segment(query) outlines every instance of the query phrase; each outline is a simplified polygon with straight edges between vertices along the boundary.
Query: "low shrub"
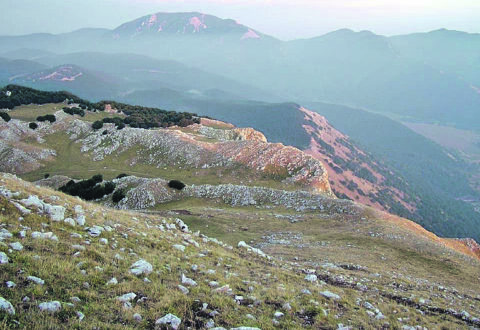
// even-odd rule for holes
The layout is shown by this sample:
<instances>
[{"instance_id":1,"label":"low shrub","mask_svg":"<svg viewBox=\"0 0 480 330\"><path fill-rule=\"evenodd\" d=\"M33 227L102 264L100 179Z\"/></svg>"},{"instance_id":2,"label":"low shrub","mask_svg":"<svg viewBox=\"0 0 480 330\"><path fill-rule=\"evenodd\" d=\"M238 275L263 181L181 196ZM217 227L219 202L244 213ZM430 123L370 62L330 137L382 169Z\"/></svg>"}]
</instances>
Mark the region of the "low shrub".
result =
<instances>
[{"instance_id":1,"label":"low shrub","mask_svg":"<svg viewBox=\"0 0 480 330\"><path fill-rule=\"evenodd\" d=\"M101 121L96 121L92 124L92 128L96 130L103 128L103 122Z\"/></svg>"},{"instance_id":2,"label":"low shrub","mask_svg":"<svg viewBox=\"0 0 480 330\"><path fill-rule=\"evenodd\" d=\"M11 119L10 115L6 112L2 111L0 111L0 116L5 122L9 122Z\"/></svg>"},{"instance_id":3,"label":"low shrub","mask_svg":"<svg viewBox=\"0 0 480 330\"><path fill-rule=\"evenodd\" d=\"M116 204L126 197L126 194L124 189L120 189L116 191L115 191L112 196L112 202Z\"/></svg>"},{"instance_id":4,"label":"low shrub","mask_svg":"<svg viewBox=\"0 0 480 330\"><path fill-rule=\"evenodd\" d=\"M48 122L52 123L56 121L56 119L55 115L51 114L49 114L42 116L38 116L36 120L40 122L50 121Z\"/></svg>"},{"instance_id":5,"label":"low shrub","mask_svg":"<svg viewBox=\"0 0 480 330\"><path fill-rule=\"evenodd\" d=\"M176 180L170 180L168 184L169 187L175 189L180 190L184 189L186 185L180 181Z\"/></svg>"},{"instance_id":6,"label":"low shrub","mask_svg":"<svg viewBox=\"0 0 480 330\"><path fill-rule=\"evenodd\" d=\"M102 184L103 179L102 175L98 174L87 180L83 180L78 182L71 180L66 184L58 189L63 192L73 196L77 196L85 200L95 200L101 198L114 192L116 186L115 183L109 181Z\"/></svg>"}]
</instances>

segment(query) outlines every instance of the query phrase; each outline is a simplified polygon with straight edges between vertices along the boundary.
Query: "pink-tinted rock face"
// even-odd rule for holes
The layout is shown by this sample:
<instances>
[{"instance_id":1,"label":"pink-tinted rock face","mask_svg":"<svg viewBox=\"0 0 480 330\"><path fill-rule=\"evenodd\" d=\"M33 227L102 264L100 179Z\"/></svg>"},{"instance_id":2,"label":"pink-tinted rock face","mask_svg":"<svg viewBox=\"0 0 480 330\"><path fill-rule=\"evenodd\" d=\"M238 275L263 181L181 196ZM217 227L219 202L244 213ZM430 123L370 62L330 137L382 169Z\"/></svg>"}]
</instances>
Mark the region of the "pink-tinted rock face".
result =
<instances>
[{"instance_id":1,"label":"pink-tinted rock face","mask_svg":"<svg viewBox=\"0 0 480 330\"><path fill-rule=\"evenodd\" d=\"M147 26L150 27L154 26L157 22L157 16L158 15L155 14L151 15L151 16L148 21Z\"/></svg>"},{"instance_id":2,"label":"pink-tinted rock face","mask_svg":"<svg viewBox=\"0 0 480 330\"><path fill-rule=\"evenodd\" d=\"M191 18L189 24L193 26L194 28L194 32L200 32L201 29L205 29L208 27L204 24L203 20L203 16L202 18L195 16Z\"/></svg>"},{"instance_id":3,"label":"pink-tinted rock face","mask_svg":"<svg viewBox=\"0 0 480 330\"><path fill-rule=\"evenodd\" d=\"M257 39L261 38L256 32L250 29L241 37L241 40L250 39Z\"/></svg>"},{"instance_id":4,"label":"pink-tinted rock face","mask_svg":"<svg viewBox=\"0 0 480 330\"><path fill-rule=\"evenodd\" d=\"M298 109L304 113L306 123L303 127L310 136L311 140L309 148L305 152L310 155L323 162L328 172L330 183L334 192L340 195L345 195L351 199L367 205L372 206L381 210L387 210L387 207L383 205L378 201L387 197L382 195L386 194L411 212L415 211L415 205L405 202L405 194L394 187L386 185L386 179L378 170L382 167L370 158L371 157L350 142L349 137L340 132L330 125L325 117L304 108ZM364 173L368 173L369 179L364 175L358 173L361 168ZM345 164L354 165L349 168ZM350 168L354 167L355 171Z\"/></svg>"}]
</instances>

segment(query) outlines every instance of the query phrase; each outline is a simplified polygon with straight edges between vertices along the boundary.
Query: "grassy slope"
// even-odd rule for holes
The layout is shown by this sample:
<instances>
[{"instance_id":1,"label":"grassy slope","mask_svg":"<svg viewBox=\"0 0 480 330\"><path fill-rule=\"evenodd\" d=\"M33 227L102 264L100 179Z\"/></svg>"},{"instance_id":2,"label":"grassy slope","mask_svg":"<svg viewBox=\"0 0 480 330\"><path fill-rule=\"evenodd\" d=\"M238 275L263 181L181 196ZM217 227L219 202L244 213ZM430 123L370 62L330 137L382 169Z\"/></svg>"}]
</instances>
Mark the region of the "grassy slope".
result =
<instances>
[{"instance_id":1,"label":"grassy slope","mask_svg":"<svg viewBox=\"0 0 480 330\"><path fill-rule=\"evenodd\" d=\"M62 103L56 104L32 105L25 105L16 107L11 111L9 113L12 118L21 120L26 121L35 121L37 117L48 114L52 114L62 109L66 105ZM104 112L87 112L83 120L93 122L97 120L101 120L108 117L119 117L122 115Z\"/></svg>"},{"instance_id":2,"label":"grassy slope","mask_svg":"<svg viewBox=\"0 0 480 330\"><path fill-rule=\"evenodd\" d=\"M140 162L130 165L132 161L140 150L132 148L125 152L108 156L102 161L92 161L89 155L81 152L80 145L70 140L66 133L60 132L49 135L45 138L45 144L40 144L30 141L31 144L54 149L58 155L54 160L43 163L45 166L37 170L20 175L26 180L33 181L43 178L45 174L56 175L63 175L79 179L85 179L99 173L107 179L111 179L122 173L144 177L163 177L169 179L177 179L189 184L212 184L233 183L263 186L274 188L295 189L295 186L287 186L267 176L254 173L240 164L236 167L232 168L193 169L178 167L174 169L170 167L158 167Z\"/></svg>"},{"instance_id":3,"label":"grassy slope","mask_svg":"<svg viewBox=\"0 0 480 330\"><path fill-rule=\"evenodd\" d=\"M184 254L172 248L172 244L184 244L188 237L176 230L164 233L155 228L165 217L157 215L139 214L108 209L3 176L0 183L13 191L20 191L23 197L36 193L48 202L67 206L67 216L73 213L73 205L81 204L85 210L88 224L114 227L112 232L104 232L97 238L89 237L82 228L54 222L41 215L34 214L25 216L23 221L18 221L19 211L5 199L0 197L2 226L15 235L7 243L18 241L18 233L24 225L31 228L21 241L25 250L16 253L0 246L10 259L10 264L1 265L0 281L14 281L18 286L14 289L0 288L0 295L12 302L17 312L16 317L0 313L0 328L15 328L15 321L34 329L59 327L80 328L94 327L115 329L152 328L156 319L170 312L181 317L183 326L201 327L210 317L200 310L202 303L209 303L207 311L216 310L221 313L214 318L216 325L230 327L243 325L271 329L273 313L279 309L286 314L280 321L280 328L303 328L332 329L339 323L370 329L380 328L387 320L394 329L403 326L396 318L409 318L408 324L420 324L429 328L461 328L466 325L458 319L431 314L421 315L415 309L386 298L386 294L395 294L415 299L432 299L434 305L468 310L471 314L480 308L479 302L464 297L477 294L478 263L448 250L441 251L427 244L421 252L409 245L416 242L394 243L382 238L362 235L353 229L380 230L386 223L375 219L376 214L367 212L361 226L355 226L355 221L325 214L307 214L302 222L291 224L284 219L279 219L273 214L296 215L280 208L273 211L253 208L232 208L210 201L188 200L160 207L165 211L172 209L190 209L195 215L180 217L197 229L235 245L241 239L259 243L261 235L274 232L304 232L303 249L296 245L264 247L274 255L290 259L295 255L301 259L298 263L268 262L236 248L230 250L211 243L204 243L200 237L192 236L200 247L189 244ZM254 307L236 304L232 297L211 291L207 284L211 280L230 285L236 295L255 296L259 303ZM153 282L148 283L128 273L129 265L143 257L154 266L154 272L147 277ZM318 265L325 260L336 263L353 262L367 267L364 271L326 270ZM57 300L63 303L63 311L53 315L40 313L36 307L39 302ZM126 310L114 298L130 291L148 299L144 302L132 301L133 309ZM456 285L457 295L463 298L448 306L450 293L435 294L437 281L443 285ZM330 284L319 285L306 282L300 270L305 267L316 269L318 275ZM365 308L357 305L357 301L370 301L388 318L380 320L367 316ZM184 295L177 289L182 272L197 281L198 286L190 289L190 294ZM60 238L58 242L30 239L30 232L35 231L51 231ZM333 282L338 276L368 285L366 292ZM338 302L320 297L319 292L326 289L342 296ZM25 280L30 274L45 279L45 286L33 285ZM73 243L83 245L87 249L74 257ZM75 295L82 300L74 306L65 305ZM144 317L140 325L133 320L133 313L139 313ZM114 276L120 283L114 287L105 284ZM85 313L85 320L79 323L75 311ZM308 297L300 293L305 287L314 294ZM70 238L73 232L81 234L84 238ZM108 245L100 244L99 237L108 239ZM287 302L293 307L290 311L281 306ZM198 273L191 270L193 264L200 266ZM255 315L256 321L246 318L247 314ZM120 261L113 256L118 253L124 258ZM207 269L215 270L215 274L206 274ZM21 302L26 295L31 302ZM246 232L238 227L249 227ZM59 196L59 200L53 201L53 196ZM321 241L327 242L322 248Z\"/></svg>"}]
</instances>

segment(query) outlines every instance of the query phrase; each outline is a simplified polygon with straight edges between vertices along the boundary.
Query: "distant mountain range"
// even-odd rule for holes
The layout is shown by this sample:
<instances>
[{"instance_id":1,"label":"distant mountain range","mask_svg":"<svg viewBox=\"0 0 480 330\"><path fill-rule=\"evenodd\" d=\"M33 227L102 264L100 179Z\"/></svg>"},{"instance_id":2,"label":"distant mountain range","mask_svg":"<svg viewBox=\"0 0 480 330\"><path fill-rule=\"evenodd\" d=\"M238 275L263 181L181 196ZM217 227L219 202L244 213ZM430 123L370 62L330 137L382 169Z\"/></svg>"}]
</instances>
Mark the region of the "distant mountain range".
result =
<instances>
[{"instance_id":1,"label":"distant mountain range","mask_svg":"<svg viewBox=\"0 0 480 330\"><path fill-rule=\"evenodd\" d=\"M11 37L0 37L4 56L11 56L21 48L38 49L40 53L53 52L61 54L90 51L112 53L136 53L163 60L173 60L217 74L295 102L317 101L341 104L362 108L407 120L447 124L468 129L480 129L480 116L478 110L480 106L480 80L478 72L480 68L480 35L446 30L387 38L367 31L357 32L344 29L314 38L284 42L233 21L199 13L156 13L124 24L113 30L99 29L84 29L60 35L40 34ZM29 50L27 58L35 58Z\"/></svg>"}]
</instances>

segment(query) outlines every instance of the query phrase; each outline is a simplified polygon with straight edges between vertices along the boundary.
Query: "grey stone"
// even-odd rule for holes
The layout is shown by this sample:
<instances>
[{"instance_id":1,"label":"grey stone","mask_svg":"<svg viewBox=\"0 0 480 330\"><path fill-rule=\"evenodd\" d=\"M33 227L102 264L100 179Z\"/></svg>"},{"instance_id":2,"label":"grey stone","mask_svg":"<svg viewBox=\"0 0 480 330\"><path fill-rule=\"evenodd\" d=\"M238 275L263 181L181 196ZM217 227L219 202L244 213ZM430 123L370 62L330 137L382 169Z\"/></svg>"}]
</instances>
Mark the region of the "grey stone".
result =
<instances>
[{"instance_id":1,"label":"grey stone","mask_svg":"<svg viewBox=\"0 0 480 330\"><path fill-rule=\"evenodd\" d=\"M63 220L65 221L64 222L74 227L76 224L75 220L71 218L67 218Z\"/></svg>"},{"instance_id":2,"label":"grey stone","mask_svg":"<svg viewBox=\"0 0 480 330\"><path fill-rule=\"evenodd\" d=\"M84 215L78 215L76 219L76 223L80 226L84 227L86 223L86 219Z\"/></svg>"},{"instance_id":3,"label":"grey stone","mask_svg":"<svg viewBox=\"0 0 480 330\"><path fill-rule=\"evenodd\" d=\"M129 302L134 299L135 299L137 295L135 293L131 292L118 297L115 299L123 303L128 302Z\"/></svg>"},{"instance_id":4,"label":"grey stone","mask_svg":"<svg viewBox=\"0 0 480 330\"><path fill-rule=\"evenodd\" d=\"M82 312L78 311L77 310L76 314L80 322L81 321L85 318L85 316Z\"/></svg>"},{"instance_id":5,"label":"grey stone","mask_svg":"<svg viewBox=\"0 0 480 330\"><path fill-rule=\"evenodd\" d=\"M100 226L92 226L94 227L89 227L87 230L90 236L95 237L97 237L101 235L101 234L104 230L104 228Z\"/></svg>"},{"instance_id":6,"label":"grey stone","mask_svg":"<svg viewBox=\"0 0 480 330\"><path fill-rule=\"evenodd\" d=\"M5 311L6 313L11 315L15 315L15 310L12 304L7 300L2 297L0 297L0 310Z\"/></svg>"},{"instance_id":7,"label":"grey stone","mask_svg":"<svg viewBox=\"0 0 480 330\"><path fill-rule=\"evenodd\" d=\"M179 290L183 293L185 294L189 294L189 289L181 285L178 285Z\"/></svg>"},{"instance_id":8,"label":"grey stone","mask_svg":"<svg viewBox=\"0 0 480 330\"><path fill-rule=\"evenodd\" d=\"M181 323L181 319L178 317L172 314L168 314L163 317L156 320L155 324L158 325L165 325L169 326L173 329L175 330L178 329Z\"/></svg>"},{"instance_id":9,"label":"grey stone","mask_svg":"<svg viewBox=\"0 0 480 330\"><path fill-rule=\"evenodd\" d=\"M196 286L197 284L194 280L187 277L183 274L182 275L182 284L190 286Z\"/></svg>"},{"instance_id":10,"label":"grey stone","mask_svg":"<svg viewBox=\"0 0 480 330\"><path fill-rule=\"evenodd\" d=\"M57 235L56 237L52 232L43 233L41 232L32 232L31 237L35 239L48 239L56 241L58 241Z\"/></svg>"},{"instance_id":11,"label":"grey stone","mask_svg":"<svg viewBox=\"0 0 480 330\"><path fill-rule=\"evenodd\" d=\"M174 248L182 252L184 252L186 247L183 245L176 244L172 246L174 247L172 248Z\"/></svg>"},{"instance_id":12,"label":"grey stone","mask_svg":"<svg viewBox=\"0 0 480 330\"><path fill-rule=\"evenodd\" d=\"M309 282L317 282L318 279L316 275L313 274L309 274L305 276L305 280Z\"/></svg>"},{"instance_id":13,"label":"grey stone","mask_svg":"<svg viewBox=\"0 0 480 330\"><path fill-rule=\"evenodd\" d=\"M4 252L0 252L0 264L7 264L9 262L9 258L8 257Z\"/></svg>"},{"instance_id":14,"label":"grey stone","mask_svg":"<svg viewBox=\"0 0 480 330\"><path fill-rule=\"evenodd\" d=\"M65 208L62 206L56 206L58 205L53 206L49 204L45 204L45 211L49 216L52 221L56 221L56 222L65 220L64 219L65 213Z\"/></svg>"},{"instance_id":15,"label":"grey stone","mask_svg":"<svg viewBox=\"0 0 480 330\"><path fill-rule=\"evenodd\" d=\"M44 312L55 313L60 311L61 309L61 303L58 301L51 301L49 302L44 302L39 304L38 306L40 310Z\"/></svg>"},{"instance_id":16,"label":"grey stone","mask_svg":"<svg viewBox=\"0 0 480 330\"><path fill-rule=\"evenodd\" d=\"M38 198L39 197L35 195L31 195L26 199L24 199L20 201L24 206L29 207L35 207L40 210L43 211L44 207L44 202Z\"/></svg>"},{"instance_id":17,"label":"grey stone","mask_svg":"<svg viewBox=\"0 0 480 330\"><path fill-rule=\"evenodd\" d=\"M27 279L29 281L39 285L43 285L45 284L44 280L38 277L34 276L28 276Z\"/></svg>"},{"instance_id":18,"label":"grey stone","mask_svg":"<svg viewBox=\"0 0 480 330\"><path fill-rule=\"evenodd\" d=\"M13 250L19 251L23 250L23 245L19 242L13 242L15 243L11 243L10 246Z\"/></svg>"},{"instance_id":19,"label":"grey stone","mask_svg":"<svg viewBox=\"0 0 480 330\"><path fill-rule=\"evenodd\" d=\"M274 313L274 317L278 319L278 318L282 318L284 315L285 314L279 311L278 311Z\"/></svg>"},{"instance_id":20,"label":"grey stone","mask_svg":"<svg viewBox=\"0 0 480 330\"><path fill-rule=\"evenodd\" d=\"M153 266L149 263L146 261L142 259L141 259L136 262L130 267L130 272L135 275L139 275L144 274L148 275L149 274L153 271Z\"/></svg>"},{"instance_id":21,"label":"grey stone","mask_svg":"<svg viewBox=\"0 0 480 330\"><path fill-rule=\"evenodd\" d=\"M341 298L340 296L329 291L324 291L319 293L321 294L320 295L326 298L334 300L340 300Z\"/></svg>"},{"instance_id":22,"label":"grey stone","mask_svg":"<svg viewBox=\"0 0 480 330\"><path fill-rule=\"evenodd\" d=\"M0 230L0 240L8 239L13 237L13 235L7 230L3 228L1 229Z\"/></svg>"}]
</instances>

